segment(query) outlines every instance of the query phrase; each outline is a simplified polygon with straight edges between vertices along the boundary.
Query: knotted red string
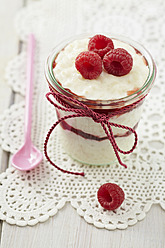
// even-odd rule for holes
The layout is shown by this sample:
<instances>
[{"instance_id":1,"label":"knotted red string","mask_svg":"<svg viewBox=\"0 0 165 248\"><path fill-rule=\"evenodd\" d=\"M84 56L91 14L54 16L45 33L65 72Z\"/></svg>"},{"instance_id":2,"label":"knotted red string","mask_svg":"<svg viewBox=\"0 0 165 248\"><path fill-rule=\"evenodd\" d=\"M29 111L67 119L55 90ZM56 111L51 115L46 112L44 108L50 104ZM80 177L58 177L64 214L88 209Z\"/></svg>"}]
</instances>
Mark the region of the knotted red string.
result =
<instances>
[{"instance_id":1,"label":"knotted red string","mask_svg":"<svg viewBox=\"0 0 165 248\"><path fill-rule=\"evenodd\" d=\"M88 117L92 118L94 122L100 123L112 146L119 163L120 164L126 168L128 167L121 161L119 154L119 152L123 154L128 154L132 152L135 148L137 144L137 140L138 140L136 131L134 129L127 126L122 125L110 122L109 123L109 118L115 116L113 115L121 114L130 110L135 106L137 106L143 98L121 110L117 110L107 115L103 113L104 114L97 113L86 105L79 101L70 97L68 97L59 93L52 92L48 92L46 96L49 102L56 108L66 112L72 112L76 114L72 114L62 117L52 125L46 137L44 145L44 152L47 159L54 167L63 172L71 174L84 176L84 172L81 173L68 171L61 168L56 165L49 157L47 151L47 145L51 134L57 125L63 121L70 118L83 117ZM119 148L115 140L115 138L112 129L113 126L119 128L127 130L134 134L134 143L131 149L127 151L124 151ZM51 100L50 95L52 95L60 105L56 104L55 102ZM75 104L79 106L77 107L72 107L67 103L68 101L73 104Z\"/></svg>"}]
</instances>

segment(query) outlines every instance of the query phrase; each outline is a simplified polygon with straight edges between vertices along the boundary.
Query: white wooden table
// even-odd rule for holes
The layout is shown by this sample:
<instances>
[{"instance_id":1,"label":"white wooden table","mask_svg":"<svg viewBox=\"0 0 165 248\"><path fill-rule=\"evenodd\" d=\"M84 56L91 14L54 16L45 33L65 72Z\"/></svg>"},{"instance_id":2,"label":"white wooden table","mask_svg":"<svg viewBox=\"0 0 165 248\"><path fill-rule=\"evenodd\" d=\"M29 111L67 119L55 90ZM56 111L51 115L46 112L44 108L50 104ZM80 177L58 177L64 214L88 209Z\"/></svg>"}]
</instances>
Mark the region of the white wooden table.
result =
<instances>
[{"instance_id":1,"label":"white wooden table","mask_svg":"<svg viewBox=\"0 0 165 248\"><path fill-rule=\"evenodd\" d=\"M28 248L65 248L69 247L80 248L100 248L102 247L107 248L111 247L112 248L137 248L165 248L165 212L157 205L153 206L144 220L125 230L119 230L111 231L98 229L92 225L86 223L84 219L80 217L72 207L68 204L56 215L44 223L38 224L33 227L19 227L15 225L10 225L5 222L0 221L0 243L2 248L17 248L21 247ZM1 32L0 37L0 114L13 103L20 101L20 96L14 94L8 86L4 78L6 66L9 60L13 58L16 54L20 52L21 46L13 25L13 20L18 10L24 6L29 4L34 0L0 0L0 28ZM10 154L0 149L0 172L5 171L8 166Z\"/></svg>"}]
</instances>

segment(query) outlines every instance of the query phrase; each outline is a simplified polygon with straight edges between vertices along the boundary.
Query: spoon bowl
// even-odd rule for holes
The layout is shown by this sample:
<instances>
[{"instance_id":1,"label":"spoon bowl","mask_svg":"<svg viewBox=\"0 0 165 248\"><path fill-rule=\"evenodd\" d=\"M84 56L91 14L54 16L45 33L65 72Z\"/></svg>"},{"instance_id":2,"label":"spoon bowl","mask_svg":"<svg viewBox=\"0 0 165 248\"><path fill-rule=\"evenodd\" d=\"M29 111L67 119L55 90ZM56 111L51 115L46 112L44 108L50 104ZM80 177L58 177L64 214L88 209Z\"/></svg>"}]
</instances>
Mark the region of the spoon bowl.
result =
<instances>
[{"instance_id":1,"label":"spoon bowl","mask_svg":"<svg viewBox=\"0 0 165 248\"><path fill-rule=\"evenodd\" d=\"M42 154L32 143L30 144L32 145L28 146L28 150L26 144L25 144L13 155L12 160L12 164L15 168L19 170L24 171L30 170L36 167L42 160Z\"/></svg>"},{"instance_id":2,"label":"spoon bowl","mask_svg":"<svg viewBox=\"0 0 165 248\"><path fill-rule=\"evenodd\" d=\"M24 171L30 170L36 167L42 160L42 154L33 144L31 140L31 133L32 113L32 104L33 84L33 70L34 50L35 40L33 34L29 34L28 47L28 51L27 72L27 79L26 94L25 115L25 133L24 131L25 136L25 140L23 146L14 154L12 158L12 162L11 162L14 167L19 170Z\"/></svg>"}]
</instances>

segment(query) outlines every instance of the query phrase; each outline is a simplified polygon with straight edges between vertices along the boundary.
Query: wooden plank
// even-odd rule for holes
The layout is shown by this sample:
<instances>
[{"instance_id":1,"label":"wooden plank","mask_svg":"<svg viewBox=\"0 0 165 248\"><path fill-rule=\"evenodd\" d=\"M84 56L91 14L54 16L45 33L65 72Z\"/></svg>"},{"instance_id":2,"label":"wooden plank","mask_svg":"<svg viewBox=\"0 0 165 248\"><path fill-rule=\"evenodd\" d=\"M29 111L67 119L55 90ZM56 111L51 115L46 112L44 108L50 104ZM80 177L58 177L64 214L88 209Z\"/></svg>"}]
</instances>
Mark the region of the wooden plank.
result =
<instances>
[{"instance_id":1,"label":"wooden plank","mask_svg":"<svg viewBox=\"0 0 165 248\"><path fill-rule=\"evenodd\" d=\"M15 15L22 5L22 0L19 0L12 2L9 0L4 1L0 0L0 29L3 30L3 35L1 35L0 40L0 93L0 114L2 114L4 110L5 109L9 107L14 101L14 94L11 89L7 84L6 80L5 79L5 69L8 63L18 52L18 38L15 32L13 25L13 19ZM0 153L0 172L4 171L6 169L7 165L8 157L8 153L5 152L1 150ZM10 6L10 8L7 7Z\"/></svg>"},{"instance_id":2,"label":"wooden plank","mask_svg":"<svg viewBox=\"0 0 165 248\"><path fill-rule=\"evenodd\" d=\"M7 1L0 0L0 28L1 32L0 41L0 114L14 102L14 94L11 89L7 84L6 80L5 79L5 69L8 63L18 52L18 37L16 34L15 29L13 25L13 20L18 10L23 6L24 2L21 0L14 0L16 1L6 0ZM9 155L11 155L9 153L4 151L0 148L0 172L1 172L5 171L8 166ZM3 228L3 223L4 222L0 221L0 241L1 239L1 234Z\"/></svg>"},{"instance_id":3,"label":"wooden plank","mask_svg":"<svg viewBox=\"0 0 165 248\"><path fill-rule=\"evenodd\" d=\"M8 107L11 91L10 87L8 87L7 83L4 77L5 75L5 69L9 61L17 54L18 50L18 37L16 34L15 29L13 25L13 19L18 10L22 7L22 0L14 0L16 1L6 0L7 1L0 0L0 7L1 5L0 12L0 28L1 32L0 41L0 114L2 113L4 109Z\"/></svg>"},{"instance_id":4,"label":"wooden plank","mask_svg":"<svg viewBox=\"0 0 165 248\"><path fill-rule=\"evenodd\" d=\"M38 224L33 227L18 227L9 225L6 223L4 223L4 230L8 230L8 232L2 232L2 241L1 248L11 247L14 248L27 248L31 247L40 248L51 248L55 247L60 248L102 248L100 247L109 248L109 247L116 248L137 248L141 247L152 248L165 248L165 236L164 238L165 224L164 211L158 206L154 205L148 214L147 213L146 219L129 228L125 230L120 230L110 231L106 230L98 229L92 225L86 223L83 218L80 217L72 207L69 204L62 209L61 209L57 215L49 219L47 222Z\"/></svg>"}]
</instances>

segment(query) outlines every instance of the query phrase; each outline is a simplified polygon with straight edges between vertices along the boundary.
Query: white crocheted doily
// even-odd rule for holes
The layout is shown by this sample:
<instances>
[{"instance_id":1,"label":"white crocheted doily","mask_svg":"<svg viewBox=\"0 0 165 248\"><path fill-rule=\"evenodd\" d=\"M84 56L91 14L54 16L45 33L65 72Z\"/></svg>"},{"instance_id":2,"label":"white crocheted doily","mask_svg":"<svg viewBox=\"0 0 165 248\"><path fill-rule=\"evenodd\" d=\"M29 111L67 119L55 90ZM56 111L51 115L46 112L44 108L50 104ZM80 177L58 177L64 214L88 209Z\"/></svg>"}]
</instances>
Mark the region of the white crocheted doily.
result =
<instances>
[{"instance_id":1,"label":"white crocheted doily","mask_svg":"<svg viewBox=\"0 0 165 248\"><path fill-rule=\"evenodd\" d=\"M138 148L125 160L129 168L125 169L118 165L108 166L87 166L74 161L63 151L55 131L49 145L49 154L60 167L73 171L85 172L85 177L76 176L65 174L57 170L44 159L40 166L31 171L21 172L11 167L5 172L0 175L0 218L10 223L22 226L31 225L46 221L49 217L54 215L68 202L77 209L77 213L89 223L93 224L97 227L112 230L117 228L124 229L143 219L153 203L158 203L165 211L165 123L164 119L165 111L165 90L164 86L165 70L164 49L165 39L165 2L160 0L154 1L138 1L127 0L127 5L124 1L120 1L98 0L75 0L69 1L65 0L57 1L49 0L40 2L35 2L19 12L16 19L16 27L20 38L24 43L22 52L16 58L10 62L6 72L7 80L14 91L24 96L25 89L26 39L29 32L33 32L37 40L37 46L35 56L35 83L33 99L33 122L32 139L35 145L43 151L43 145L47 132L56 119L54 108L46 101L45 94L48 90L44 74L44 65L46 57L53 47L62 40L72 35L85 32L109 32L126 35L144 44L155 58L158 69L158 75L154 86L146 100L143 115L139 127L140 132ZM24 111L24 102L20 102L4 112L0 119L0 142L3 149L12 153L16 151L22 143L23 139ZM125 199L122 205L115 211L108 211L103 209L97 201L97 189L106 182L113 182L121 186L125 193Z\"/></svg>"}]
</instances>

